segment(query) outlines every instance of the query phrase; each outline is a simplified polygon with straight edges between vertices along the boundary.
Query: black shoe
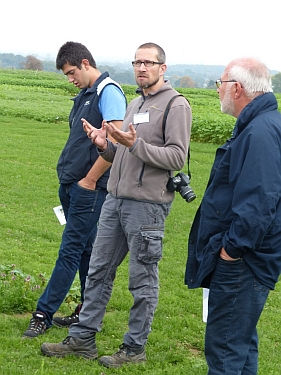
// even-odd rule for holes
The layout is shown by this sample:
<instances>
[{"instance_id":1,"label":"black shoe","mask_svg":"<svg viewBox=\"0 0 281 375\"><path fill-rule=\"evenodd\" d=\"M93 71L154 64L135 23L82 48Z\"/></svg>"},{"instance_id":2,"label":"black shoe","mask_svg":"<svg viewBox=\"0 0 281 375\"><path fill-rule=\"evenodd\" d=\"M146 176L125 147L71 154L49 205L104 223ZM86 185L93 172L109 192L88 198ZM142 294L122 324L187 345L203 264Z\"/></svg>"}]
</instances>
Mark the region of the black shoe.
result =
<instances>
[{"instance_id":1,"label":"black shoe","mask_svg":"<svg viewBox=\"0 0 281 375\"><path fill-rule=\"evenodd\" d=\"M68 336L65 340L60 343L56 344L50 343L43 343L41 347L41 352L45 355L51 357L51 356L60 357L64 357L70 355L81 356L87 359L96 359L98 356L98 352L96 346L95 339L95 335L92 335L86 338L79 338Z\"/></svg>"},{"instance_id":2,"label":"black shoe","mask_svg":"<svg viewBox=\"0 0 281 375\"><path fill-rule=\"evenodd\" d=\"M60 317L54 317L52 321L53 324L58 327L62 328L66 328L70 327L71 324L80 322L79 321L79 313L81 309L82 305L83 304L79 304L75 309L75 310L70 316Z\"/></svg>"},{"instance_id":3,"label":"black shoe","mask_svg":"<svg viewBox=\"0 0 281 375\"><path fill-rule=\"evenodd\" d=\"M45 333L47 329L45 321L46 319L46 315L43 313L39 311L36 311L32 313L33 316L30 321L30 323L28 329L24 332L23 337L27 337L32 338L37 337L40 335Z\"/></svg>"},{"instance_id":4,"label":"black shoe","mask_svg":"<svg viewBox=\"0 0 281 375\"><path fill-rule=\"evenodd\" d=\"M144 348L142 348L136 352L135 352L128 346L123 343L120 347L119 351L110 356L104 356L100 357L99 362L102 365L108 368L114 368L119 367L126 363L137 363L146 361L146 356Z\"/></svg>"}]
</instances>

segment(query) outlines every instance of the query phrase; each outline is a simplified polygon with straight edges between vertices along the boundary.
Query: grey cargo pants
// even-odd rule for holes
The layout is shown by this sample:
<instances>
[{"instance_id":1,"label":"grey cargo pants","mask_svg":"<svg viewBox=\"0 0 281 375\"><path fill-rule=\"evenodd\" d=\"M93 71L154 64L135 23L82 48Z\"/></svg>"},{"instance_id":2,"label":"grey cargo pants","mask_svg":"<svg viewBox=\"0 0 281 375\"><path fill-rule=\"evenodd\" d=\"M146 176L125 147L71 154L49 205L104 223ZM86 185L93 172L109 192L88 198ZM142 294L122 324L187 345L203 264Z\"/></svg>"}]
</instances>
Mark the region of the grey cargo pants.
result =
<instances>
[{"instance_id":1,"label":"grey cargo pants","mask_svg":"<svg viewBox=\"0 0 281 375\"><path fill-rule=\"evenodd\" d=\"M94 332L99 332L107 304L110 298L117 269L129 251L129 290L133 297L133 304L130 310L129 323L129 330L124 336L124 343L129 346L142 346L146 344L158 300L158 289L159 285L158 272L158 262L162 256L162 241L164 233L164 226L165 220L170 211L171 203L163 204L157 204L125 199L118 199L108 194L102 209L99 222L97 235L94 245L90 263L86 285L83 307L79 315L79 322L72 325L69 331L69 335L75 337L85 337Z\"/></svg>"}]
</instances>

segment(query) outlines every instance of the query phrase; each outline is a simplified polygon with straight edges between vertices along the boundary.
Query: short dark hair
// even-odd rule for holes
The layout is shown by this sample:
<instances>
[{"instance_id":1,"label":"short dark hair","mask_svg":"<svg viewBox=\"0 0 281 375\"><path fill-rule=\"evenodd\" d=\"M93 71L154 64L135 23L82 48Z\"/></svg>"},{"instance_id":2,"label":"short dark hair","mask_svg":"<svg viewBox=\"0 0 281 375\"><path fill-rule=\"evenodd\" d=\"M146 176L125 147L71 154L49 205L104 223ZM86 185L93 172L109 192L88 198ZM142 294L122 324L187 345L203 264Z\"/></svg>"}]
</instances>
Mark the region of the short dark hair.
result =
<instances>
[{"instance_id":1,"label":"short dark hair","mask_svg":"<svg viewBox=\"0 0 281 375\"><path fill-rule=\"evenodd\" d=\"M70 64L68 65L77 66L80 70L81 68L81 64L83 59L87 59L88 60L90 65L94 68L96 68L96 63L91 53L90 52L83 44L75 42L69 41L62 45L59 50L57 55L56 62L56 66L57 70L61 70L65 64Z\"/></svg>"},{"instance_id":2,"label":"short dark hair","mask_svg":"<svg viewBox=\"0 0 281 375\"><path fill-rule=\"evenodd\" d=\"M157 49L158 55L157 57L159 62L163 63L163 65L166 61L166 56L164 50L158 45L154 43L150 42L146 43L145 43L139 46L138 49L150 48L154 48Z\"/></svg>"}]
</instances>

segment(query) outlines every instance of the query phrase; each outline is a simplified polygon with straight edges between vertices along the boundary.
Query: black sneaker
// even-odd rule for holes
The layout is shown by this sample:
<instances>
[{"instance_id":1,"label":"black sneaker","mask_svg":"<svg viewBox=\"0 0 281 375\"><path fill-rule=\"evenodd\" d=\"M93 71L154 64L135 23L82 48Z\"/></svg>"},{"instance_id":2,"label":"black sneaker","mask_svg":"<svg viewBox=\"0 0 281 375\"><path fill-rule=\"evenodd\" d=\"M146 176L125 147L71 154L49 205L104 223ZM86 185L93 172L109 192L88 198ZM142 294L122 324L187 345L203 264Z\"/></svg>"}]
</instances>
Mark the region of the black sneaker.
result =
<instances>
[{"instance_id":1,"label":"black sneaker","mask_svg":"<svg viewBox=\"0 0 281 375\"><path fill-rule=\"evenodd\" d=\"M39 311L36 311L32 313L33 316L30 321L30 323L28 329L24 332L23 337L27 337L32 338L38 337L40 335L45 333L47 329L45 321L46 319L46 315L43 313Z\"/></svg>"},{"instance_id":2,"label":"black sneaker","mask_svg":"<svg viewBox=\"0 0 281 375\"><path fill-rule=\"evenodd\" d=\"M129 347L123 343L120 347L119 351L110 356L104 356L100 357L99 362L102 365L108 368L114 368L122 366L123 364L130 363L137 363L146 361L146 356L144 348L137 352L135 352Z\"/></svg>"},{"instance_id":3,"label":"black sneaker","mask_svg":"<svg viewBox=\"0 0 281 375\"><path fill-rule=\"evenodd\" d=\"M95 334L85 338L78 338L69 336L64 340L60 343L56 344L50 343L43 343L41 347L41 352L45 355L51 357L53 356L58 357L64 357L68 355L82 356L87 359L96 359L98 356L98 352L96 347L95 338Z\"/></svg>"},{"instance_id":4,"label":"black sneaker","mask_svg":"<svg viewBox=\"0 0 281 375\"><path fill-rule=\"evenodd\" d=\"M53 324L58 327L63 328L69 328L72 323L78 323L79 321L79 313L81 309L82 305L83 304L79 304L75 309L75 310L70 316L60 317L54 317L52 321Z\"/></svg>"}]
</instances>

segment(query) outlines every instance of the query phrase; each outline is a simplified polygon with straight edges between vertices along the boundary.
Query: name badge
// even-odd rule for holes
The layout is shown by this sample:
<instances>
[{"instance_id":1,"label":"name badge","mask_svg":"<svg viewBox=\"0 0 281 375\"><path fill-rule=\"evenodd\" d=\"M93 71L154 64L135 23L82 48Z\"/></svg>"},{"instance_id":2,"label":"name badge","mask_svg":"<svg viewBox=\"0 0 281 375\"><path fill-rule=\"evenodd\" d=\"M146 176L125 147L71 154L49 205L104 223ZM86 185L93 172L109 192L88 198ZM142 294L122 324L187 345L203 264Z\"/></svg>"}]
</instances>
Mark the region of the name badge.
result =
<instances>
[{"instance_id":1,"label":"name badge","mask_svg":"<svg viewBox=\"0 0 281 375\"><path fill-rule=\"evenodd\" d=\"M149 122L149 112L144 112L146 113L140 113L134 114L133 119L133 124L145 123Z\"/></svg>"}]
</instances>

